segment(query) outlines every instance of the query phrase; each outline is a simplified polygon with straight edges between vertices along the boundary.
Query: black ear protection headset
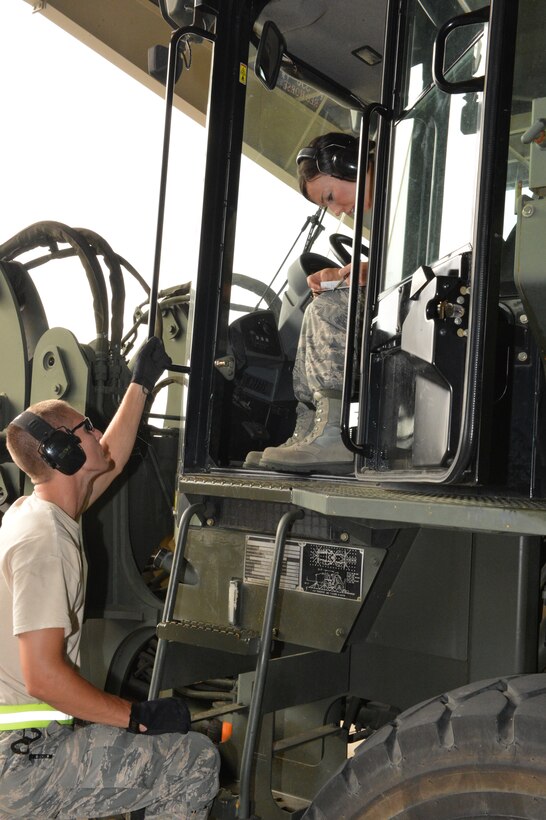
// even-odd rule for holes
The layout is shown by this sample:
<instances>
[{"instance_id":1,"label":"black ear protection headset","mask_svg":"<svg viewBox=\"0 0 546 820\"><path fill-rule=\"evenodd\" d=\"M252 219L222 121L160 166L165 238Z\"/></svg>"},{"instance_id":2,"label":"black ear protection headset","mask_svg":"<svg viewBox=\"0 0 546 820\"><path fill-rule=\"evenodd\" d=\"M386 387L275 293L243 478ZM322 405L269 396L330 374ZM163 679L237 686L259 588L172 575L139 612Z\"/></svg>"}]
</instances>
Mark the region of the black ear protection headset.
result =
<instances>
[{"instance_id":1,"label":"black ear protection headset","mask_svg":"<svg viewBox=\"0 0 546 820\"><path fill-rule=\"evenodd\" d=\"M356 180L358 168L358 143L357 139L352 139L349 144L344 145L340 143L332 142L320 147L314 147L310 146L302 148L298 153L296 161L298 165L305 159L314 161L320 173L351 181Z\"/></svg>"},{"instance_id":2,"label":"black ear protection headset","mask_svg":"<svg viewBox=\"0 0 546 820\"><path fill-rule=\"evenodd\" d=\"M11 422L27 432L39 442L38 452L42 459L51 467L66 475L73 475L82 467L86 460L86 455L81 445L80 439L75 435L74 430L90 421L86 419L73 430L63 427L55 428L39 416L29 411L24 411Z\"/></svg>"}]
</instances>

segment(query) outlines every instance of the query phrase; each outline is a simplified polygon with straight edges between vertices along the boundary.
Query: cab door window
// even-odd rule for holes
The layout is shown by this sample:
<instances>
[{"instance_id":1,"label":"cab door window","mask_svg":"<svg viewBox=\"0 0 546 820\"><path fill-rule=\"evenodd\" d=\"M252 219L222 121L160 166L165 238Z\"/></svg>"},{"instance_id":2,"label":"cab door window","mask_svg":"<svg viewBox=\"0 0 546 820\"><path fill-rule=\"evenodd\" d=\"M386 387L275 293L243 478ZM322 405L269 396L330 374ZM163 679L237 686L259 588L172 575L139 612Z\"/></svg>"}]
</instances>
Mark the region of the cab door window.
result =
<instances>
[{"instance_id":1,"label":"cab door window","mask_svg":"<svg viewBox=\"0 0 546 820\"><path fill-rule=\"evenodd\" d=\"M399 78L401 106L391 127L389 177L386 195L386 216L382 242L382 265L368 346L369 382L363 388L367 405L366 440L369 455L362 460L360 475L366 476L368 471L424 477L445 474L459 445L462 423L467 345L466 341L471 257L473 247L481 133L483 92L449 94L432 83L433 44L439 30L449 18L473 10L478 4L451 2L429 3L424 0L409 0L403 26L407 40ZM452 83L484 74L486 26L482 23L455 29L446 42L443 70L445 78Z\"/></svg>"}]
</instances>

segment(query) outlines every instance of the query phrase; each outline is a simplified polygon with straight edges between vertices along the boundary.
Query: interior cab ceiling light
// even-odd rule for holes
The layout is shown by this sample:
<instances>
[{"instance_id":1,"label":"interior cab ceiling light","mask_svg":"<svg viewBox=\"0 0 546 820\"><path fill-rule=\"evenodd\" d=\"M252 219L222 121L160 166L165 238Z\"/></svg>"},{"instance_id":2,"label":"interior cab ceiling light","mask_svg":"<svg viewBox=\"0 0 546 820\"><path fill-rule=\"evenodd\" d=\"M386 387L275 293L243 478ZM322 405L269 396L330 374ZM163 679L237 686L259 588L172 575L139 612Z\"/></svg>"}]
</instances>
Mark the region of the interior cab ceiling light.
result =
<instances>
[{"instance_id":1,"label":"interior cab ceiling light","mask_svg":"<svg viewBox=\"0 0 546 820\"><path fill-rule=\"evenodd\" d=\"M376 50L369 46L363 46L353 51L352 53L367 64L371 66L376 65L382 61L382 55L377 52Z\"/></svg>"}]
</instances>

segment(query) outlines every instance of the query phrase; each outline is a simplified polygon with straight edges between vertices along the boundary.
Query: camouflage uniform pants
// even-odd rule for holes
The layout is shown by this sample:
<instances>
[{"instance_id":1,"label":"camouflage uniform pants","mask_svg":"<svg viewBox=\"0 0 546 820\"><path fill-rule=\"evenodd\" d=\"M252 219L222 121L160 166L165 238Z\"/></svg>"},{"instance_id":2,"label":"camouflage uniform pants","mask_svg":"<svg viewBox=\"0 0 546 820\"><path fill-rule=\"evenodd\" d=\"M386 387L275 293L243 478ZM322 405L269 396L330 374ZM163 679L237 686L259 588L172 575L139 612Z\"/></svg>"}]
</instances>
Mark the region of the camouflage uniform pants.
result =
<instances>
[{"instance_id":1,"label":"camouflage uniform pants","mask_svg":"<svg viewBox=\"0 0 546 820\"><path fill-rule=\"evenodd\" d=\"M324 292L315 297L305 311L293 371L294 394L298 400L307 404L314 404L313 395L315 391L342 391L343 383L349 288L342 288Z\"/></svg>"},{"instance_id":2,"label":"camouflage uniform pants","mask_svg":"<svg viewBox=\"0 0 546 820\"><path fill-rule=\"evenodd\" d=\"M0 818L17 817L28 818L93 818L125 813L146 806L146 817L164 820L200 820L207 817L211 803L218 789L219 754L215 748L205 736L192 732L187 734L137 735L109 726L94 724L75 729L51 722L41 738L30 745L30 754L16 754L9 745L22 737L22 732L0 732Z\"/></svg>"}]
</instances>

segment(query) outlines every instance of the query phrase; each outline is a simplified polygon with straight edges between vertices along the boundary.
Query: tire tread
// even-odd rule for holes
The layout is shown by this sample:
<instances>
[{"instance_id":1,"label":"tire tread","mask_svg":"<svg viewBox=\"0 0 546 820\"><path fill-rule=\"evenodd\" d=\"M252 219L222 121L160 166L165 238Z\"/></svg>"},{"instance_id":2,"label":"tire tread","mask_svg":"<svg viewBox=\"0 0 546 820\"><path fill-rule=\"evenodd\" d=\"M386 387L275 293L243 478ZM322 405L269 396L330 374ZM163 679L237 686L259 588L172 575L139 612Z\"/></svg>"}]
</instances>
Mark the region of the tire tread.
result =
<instances>
[{"instance_id":1,"label":"tire tread","mask_svg":"<svg viewBox=\"0 0 546 820\"><path fill-rule=\"evenodd\" d=\"M509 772L528 770L544 784L544 798L546 802L546 675L538 674L495 679L469 684L413 707L379 730L361 745L339 773L322 788L304 816L304 820L354 820L367 817L367 807L382 799L389 789L398 789L406 782L414 784L430 772L477 769L485 771L493 765Z\"/></svg>"}]
</instances>

